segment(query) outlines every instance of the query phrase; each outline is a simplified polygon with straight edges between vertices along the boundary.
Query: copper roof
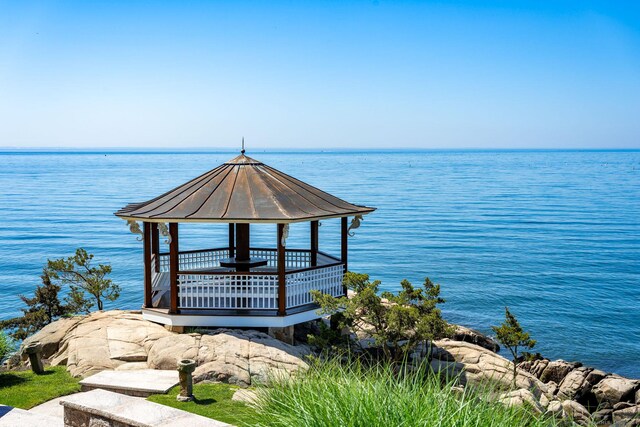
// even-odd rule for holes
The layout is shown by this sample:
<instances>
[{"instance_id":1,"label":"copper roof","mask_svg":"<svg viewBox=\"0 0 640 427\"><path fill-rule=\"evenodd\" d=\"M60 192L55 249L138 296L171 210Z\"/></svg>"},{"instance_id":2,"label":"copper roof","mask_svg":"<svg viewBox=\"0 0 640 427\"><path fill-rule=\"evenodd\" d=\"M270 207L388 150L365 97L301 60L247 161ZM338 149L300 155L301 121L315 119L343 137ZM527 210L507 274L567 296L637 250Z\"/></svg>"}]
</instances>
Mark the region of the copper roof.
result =
<instances>
[{"instance_id":1,"label":"copper roof","mask_svg":"<svg viewBox=\"0 0 640 427\"><path fill-rule=\"evenodd\" d=\"M129 204L114 214L122 218L155 222L260 222L283 223L368 214L376 209L349 203L281 172L241 153L235 158L204 174L160 196L146 202Z\"/></svg>"}]
</instances>

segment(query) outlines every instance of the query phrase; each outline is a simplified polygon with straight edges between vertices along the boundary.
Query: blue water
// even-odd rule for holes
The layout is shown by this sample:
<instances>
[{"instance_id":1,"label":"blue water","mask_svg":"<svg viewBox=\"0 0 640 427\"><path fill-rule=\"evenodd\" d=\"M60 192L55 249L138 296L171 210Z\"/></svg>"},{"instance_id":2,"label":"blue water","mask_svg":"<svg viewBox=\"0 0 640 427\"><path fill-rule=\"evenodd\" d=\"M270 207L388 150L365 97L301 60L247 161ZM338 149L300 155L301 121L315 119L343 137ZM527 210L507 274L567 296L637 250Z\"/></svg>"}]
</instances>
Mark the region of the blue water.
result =
<instances>
[{"instance_id":1,"label":"blue water","mask_svg":"<svg viewBox=\"0 0 640 427\"><path fill-rule=\"evenodd\" d=\"M640 377L640 151L431 151L421 152L248 153L274 167L354 203L377 207L350 241L350 270L366 272L383 281L384 289L395 289L403 277L419 284L426 275L441 284L446 303L443 308L446 319L489 332L489 326L500 322L507 304L538 342L537 349L548 357L574 360L632 377ZM114 280L123 287L122 297L110 307L139 308L142 296L142 246L113 213L128 202L147 200L230 159L236 153L0 153L0 319L18 314L21 303L17 295L32 293L46 259L67 256L80 246L95 254L98 262L112 263ZM188 249L225 246L226 225L195 225L181 227L181 248ZM320 228L320 249L339 254L339 221L327 219ZM251 229L254 244L275 244L275 225L265 225ZM307 224L292 226L288 247L309 245Z\"/></svg>"}]
</instances>

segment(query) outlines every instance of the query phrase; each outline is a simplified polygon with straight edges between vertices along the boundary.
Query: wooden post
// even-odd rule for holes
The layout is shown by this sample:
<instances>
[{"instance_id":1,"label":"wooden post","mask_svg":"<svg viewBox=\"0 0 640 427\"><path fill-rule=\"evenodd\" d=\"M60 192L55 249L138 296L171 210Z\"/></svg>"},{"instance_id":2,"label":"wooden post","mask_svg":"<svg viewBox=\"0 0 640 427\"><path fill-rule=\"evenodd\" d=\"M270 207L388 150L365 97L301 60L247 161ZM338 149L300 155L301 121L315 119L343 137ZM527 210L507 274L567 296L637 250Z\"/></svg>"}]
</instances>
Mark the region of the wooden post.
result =
<instances>
[{"instance_id":1,"label":"wooden post","mask_svg":"<svg viewBox=\"0 0 640 427\"><path fill-rule=\"evenodd\" d=\"M147 222L143 222L143 226L144 268L144 301L143 308L152 307L152 268L151 264L152 250L152 240L151 223Z\"/></svg>"},{"instance_id":2,"label":"wooden post","mask_svg":"<svg viewBox=\"0 0 640 427\"><path fill-rule=\"evenodd\" d=\"M160 249L159 230L158 223L151 223L151 248L152 255L155 259L155 271L157 274L160 270Z\"/></svg>"},{"instance_id":3,"label":"wooden post","mask_svg":"<svg viewBox=\"0 0 640 427\"><path fill-rule=\"evenodd\" d=\"M229 242L229 257L233 258L235 255L235 224L233 223L229 223L229 234L228 232L229 238L228 236Z\"/></svg>"},{"instance_id":4,"label":"wooden post","mask_svg":"<svg viewBox=\"0 0 640 427\"><path fill-rule=\"evenodd\" d=\"M348 217L342 217L341 220L341 261L344 265L344 273L348 272L348 240L347 242L348 236ZM343 285L343 291L345 296L347 295L347 291L346 286Z\"/></svg>"},{"instance_id":5,"label":"wooden post","mask_svg":"<svg viewBox=\"0 0 640 427\"><path fill-rule=\"evenodd\" d=\"M250 224L246 223L236 223L236 260L244 261L249 260L250 256Z\"/></svg>"},{"instance_id":6,"label":"wooden post","mask_svg":"<svg viewBox=\"0 0 640 427\"><path fill-rule=\"evenodd\" d=\"M169 313L174 314L178 314L178 273L179 265L178 224L176 223L169 223L169 232L171 237L170 244L170 306Z\"/></svg>"},{"instance_id":7,"label":"wooden post","mask_svg":"<svg viewBox=\"0 0 640 427\"><path fill-rule=\"evenodd\" d=\"M311 234L310 238L311 254L310 260L313 267L317 266L318 246L318 239L319 221L311 221L310 226L310 232Z\"/></svg>"},{"instance_id":8,"label":"wooden post","mask_svg":"<svg viewBox=\"0 0 640 427\"><path fill-rule=\"evenodd\" d=\"M277 224L277 261L278 283L278 315L282 316L286 315L286 288L285 265L285 246L283 246L282 241L285 224Z\"/></svg>"}]
</instances>

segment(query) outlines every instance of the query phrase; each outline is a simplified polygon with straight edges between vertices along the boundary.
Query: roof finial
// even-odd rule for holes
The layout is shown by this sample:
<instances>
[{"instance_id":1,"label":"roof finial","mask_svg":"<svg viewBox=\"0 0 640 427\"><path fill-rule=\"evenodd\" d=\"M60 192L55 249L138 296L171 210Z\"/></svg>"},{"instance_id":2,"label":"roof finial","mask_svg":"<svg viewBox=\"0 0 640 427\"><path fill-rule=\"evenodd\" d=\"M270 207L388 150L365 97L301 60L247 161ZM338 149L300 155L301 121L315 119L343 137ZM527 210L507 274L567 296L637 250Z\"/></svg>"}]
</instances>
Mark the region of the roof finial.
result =
<instances>
[{"instance_id":1,"label":"roof finial","mask_svg":"<svg viewBox=\"0 0 640 427\"><path fill-rule=\"evenodd\" d=\"M241 154L244 154L245 152L244 137L242 137L242 145Z\"/></svg>"}]
</instances>

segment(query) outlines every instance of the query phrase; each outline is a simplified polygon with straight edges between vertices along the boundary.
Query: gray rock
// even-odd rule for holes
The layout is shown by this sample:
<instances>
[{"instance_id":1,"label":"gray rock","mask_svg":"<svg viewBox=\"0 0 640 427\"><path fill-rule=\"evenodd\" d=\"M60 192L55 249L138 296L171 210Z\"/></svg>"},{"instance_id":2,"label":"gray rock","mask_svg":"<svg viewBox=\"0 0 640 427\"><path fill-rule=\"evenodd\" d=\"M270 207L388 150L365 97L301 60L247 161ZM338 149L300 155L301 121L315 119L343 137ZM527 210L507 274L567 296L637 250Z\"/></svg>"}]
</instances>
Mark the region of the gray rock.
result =
<instances>
[{"instance_id":1,"label":"gray rock","mask_svg":"<svg viewBox=\"0 0 640 427\"><path fill-rule=\"evenodd\" d=\"M585 426L589 425L590 421L590 415L586 408L577 402L570 400L566 400L562 402L562 406L567 417L571 418L574 422L580 425Z\"/></svg>"},{"instance_id":2,"label":"gray rock","mask_svg":"<svg viewBox=\"0 0 640 427\"><path fill-rule=\"evenodd\" d=\"M561 402L557 400L552 400L554 401L549 402L546 413L557 418L563 418L565 415L563 407Z\"/></svg>"},{"instance_id":3,"label":"gray rock","mask_svg":"<svg viewBox=\"0 0 640 427\"><path fill-rule=\"evenodd\" d=\"M526 371L534 375L535 377L540 378L542 374L549 363L551 361L547 359L537 359L532 361L523 361L518 364L518 368Z\"/></svg>"},{"instance_id":4,"label":"gray rock","mask_svg":"<svg viewBox=\"0 0 640 427\"><path fill-rule=\"evenodd\" d=\"M562 399L579 399L590 387L586 379L590 372L589 368L581 367L573 370L566 375L560 384L557 395Z\"/></svg>"},{"instance_id":5,"label":"gray rock","mask_svg":"<svg viewBox=\"0 0 640 427\"><path fill-rule=\"evenodd\" d=\"M433 342L431 365L434 371L453 376L457 376L462 384L483 385L489 382L497 383L504 389L511 389L513 380L513 366L511 362L498 354L479 346L464 342L445 339ZM548 388L533 375L525 371L517 369L516 388L530 390L537 398L543 393L548 395Z\"/></svg>"},{"instance_id":6,"label":"gray rock","mask_svg":"<svg viewBox=\"0 0 640 427\"><path fill-rule=\"evenodd\" d=\"M598 382L592 389L592 391L595 397L600 404L607 403L612 406L619 402L632 402L635 398L635 390L638 384L638 381L626 379L617 375L610 375Z\"/></svg>"},{"instance_id":7,"label":"gray rock","mask_svg":"<svg viewBox=\"0 0 640 427\"><path fill-rule=\"evenodd\" d=\"M612 414L613 410L610 408L604 408L598 410L592 414L592 421L598 425L604 424L608 424L612 422Z\"/></svg>"},{"instance_id":8,"label":"gray rock","mask_svg":"<svg viewBox=\"0 0 640 427\"><path fill-rule=\"evenodd\" d=\"M48 359L56 353L59 349L60 344L63 339L85 316L72 316L74 317L60 319L46 326L36 333L24 340L20 350L23 360L27 360L27 356L24 350L27 346L33 342L40 342L42 345L42 357Z\"/></svg>"},{"instance_id":9,"label":"gray rock","mask_svg":"<svg viewBox=\"0 0 640 427\"><path fill-rule=\"evenodd\" d=\"M452 338L457 341L461 341L466 342L477 345L491 351L495 353L499 352L500 348L499 344L491 338L477 331L460 325L455 325L455 331Z\"/></svg>"},{"instance_id":10,"label":"gray rock","mask_svg":"<svg viewBox=\"0 0 640 427\"><path fill-rule=\"evenodd\" d=\"M521 389L501 394L498 398L498 401L508 407L517 406L524 406L531 410L535 413L540 414L544 413L544 408L531 392L527 389Z\"/></svg>"},{"instance_id":11,"label":"gray rock","mask_svg":"<svg viewBox=\"0 0 640 427\"><path fill-rule=\"evenodd\" d=\"M630 426L638 425L638 422L640 422L640 405L636 405L626 408L612 411L612 419L614 423L624 422L625 427Z\"/></svg>"},{"instance_id":12,"label":"gray rock","mask_svg":"<svg viewBox=\"0 0 640 427\"><path fill-rule=\"evenodd\" d=\"M640 405L640 389L639 387L635 394L635 403L638 405Z\"/></svg>"},{"instance_id":13,"label":"gray rock","mask_svg":"<svg viewBox=\"0 0 640 427\"><path fill-rule=\"evenodd\" d=\"M546 383L550 381L554 381L555 383L560 384L565 377L573 370L579 367L581 365L578 363L573 363L567 362L563 360L556 360L548 363L544 370L539 377L542 382Z\"/></svg>"}]
</instances>

